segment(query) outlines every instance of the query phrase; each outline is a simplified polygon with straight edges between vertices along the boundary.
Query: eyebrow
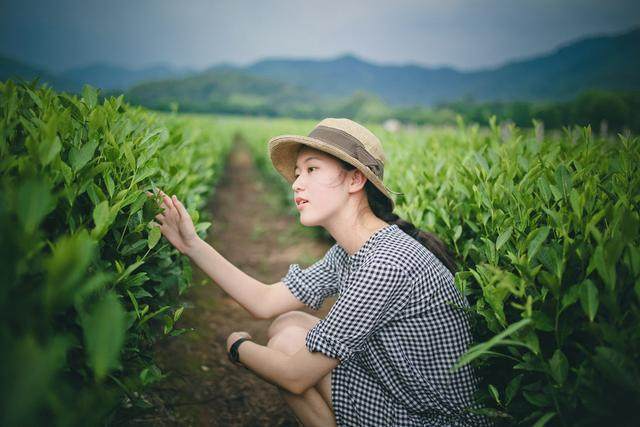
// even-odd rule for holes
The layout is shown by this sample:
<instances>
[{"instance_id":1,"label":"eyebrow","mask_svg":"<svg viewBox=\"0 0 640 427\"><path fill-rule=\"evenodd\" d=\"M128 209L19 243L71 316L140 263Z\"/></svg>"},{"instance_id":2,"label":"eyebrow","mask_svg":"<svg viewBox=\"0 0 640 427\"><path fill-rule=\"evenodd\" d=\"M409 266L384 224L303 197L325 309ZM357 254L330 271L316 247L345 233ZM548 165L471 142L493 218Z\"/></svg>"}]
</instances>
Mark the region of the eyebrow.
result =
<instances>
[{"instance_id":1,"label":"eyebrow","mask_svg":"<svg viewBox=\"0 0 640 427\"><path fill-rule=\"evenodd\" d=\"M318 160L322 160L321 159L317 157L312 156L310 157L309 157L302 162L305 163L309 161L314 159ZM297 164L294 168L294 172L298 167Z\"/></svg>"}]
</instances>

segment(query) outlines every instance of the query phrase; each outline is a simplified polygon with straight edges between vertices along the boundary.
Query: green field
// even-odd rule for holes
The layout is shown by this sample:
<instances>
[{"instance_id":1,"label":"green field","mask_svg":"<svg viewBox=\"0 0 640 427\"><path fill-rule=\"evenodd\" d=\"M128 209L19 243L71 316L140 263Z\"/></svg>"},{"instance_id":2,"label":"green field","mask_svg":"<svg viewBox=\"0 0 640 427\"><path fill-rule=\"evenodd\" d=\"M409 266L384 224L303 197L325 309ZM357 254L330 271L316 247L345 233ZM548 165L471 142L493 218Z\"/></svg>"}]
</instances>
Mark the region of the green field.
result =
<instances>
[{"instance_id":1,"label":"green field","mask_svg":"<svg viewBox=\"0 0 640 427\"><path fill-rule=\"evenodd\" d=\"M6 320L0 325L2 402L0 425L25 425L51 423L58 425L100 425L122 402L137 402L136 393L163 377L149 351L154 343L189 331L180 328L181 294L192 285L189 261L148 225L160 208L143 191L159 188L184 200L202 237L215 219L201 210L213 193L229 153L238 137L248 144L263 175L280 186L273 196L294 213L290 187L274 170L267 156L267 140L277 134L308 134L318 121L285 119L158 113L127 105L119 97L99 101L98 92L86 86L81 99L47 89L0 82L0 232L2 239L0 308ZM598 425L614 416L629 417L640 398L640 190L640 139L626 134L602 140L587 128L577 127L546 134L491 122L491 127L483 128L458 121L458 126L390 132L375 124L363 123L382 140L386 153L385 184L398 192L396 213L417 227L437 234L456 254L459 264L455 285L470 299L476 344L458 363L476 365L484 380L479 399L500 423L524 425Z\"/></svg>"}]
</instances>

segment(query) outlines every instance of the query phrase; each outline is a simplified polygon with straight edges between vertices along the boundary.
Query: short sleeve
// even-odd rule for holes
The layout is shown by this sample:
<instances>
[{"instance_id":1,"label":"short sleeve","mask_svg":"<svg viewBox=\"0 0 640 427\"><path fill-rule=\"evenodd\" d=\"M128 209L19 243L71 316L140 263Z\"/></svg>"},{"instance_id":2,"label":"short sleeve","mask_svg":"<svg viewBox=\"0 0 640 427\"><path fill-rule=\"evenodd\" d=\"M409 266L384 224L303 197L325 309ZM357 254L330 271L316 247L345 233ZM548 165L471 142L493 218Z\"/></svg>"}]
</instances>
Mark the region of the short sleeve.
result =
<instances>
[{"instance_id":1,"label":"short sleeve","mask_svg":"<svg viewBox=\"0 0 640 427\"><path fill-rule=\"evenodd\" d=\"M367 340L397 315L407 303L412 292L413 283L407 275L406 271L399 266L386 262L375 261L360 267L349 279L345 290L335 302L327 316L310 329L306 336L305 343L310 352L321 352L329 357L338 358L343 363L358 352L364 350Z\"/></svg>"},{"instance_id":2,"label":"short sleeve","mask_svg":"<svg viewBox=\"0 0 640 427\"><path fill-rule=\"evenodd\" d=\"M327 297L336 294L338 290L337 264L338 260L338 244L336 243L327 252L323 258L305 269L301 269L299 264L291 264L287 273L281 280L289 289L295 297L315 311L320 308Z\"/></svg>"}]
</instances>

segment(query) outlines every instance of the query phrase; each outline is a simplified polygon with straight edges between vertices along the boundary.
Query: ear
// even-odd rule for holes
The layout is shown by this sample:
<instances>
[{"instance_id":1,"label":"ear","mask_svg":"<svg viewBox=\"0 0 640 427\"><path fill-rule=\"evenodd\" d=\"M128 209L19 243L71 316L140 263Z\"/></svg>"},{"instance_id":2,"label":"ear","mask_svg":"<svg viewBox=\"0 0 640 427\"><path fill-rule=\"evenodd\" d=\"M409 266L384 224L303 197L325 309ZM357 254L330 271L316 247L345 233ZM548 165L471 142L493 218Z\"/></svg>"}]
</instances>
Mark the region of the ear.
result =
<instances>
[{"instance_id":1,"label":"ear","mask_svg":"<svg viewBox=\"0 0 640 427\"><path fill-rule=\"evenodd\" d=\"M367 179L365 175L359 170L355 169L352 174L350 180L350 189L356 191L358 191L363 188L366 183Z\"/></svg>"}]
</instances>

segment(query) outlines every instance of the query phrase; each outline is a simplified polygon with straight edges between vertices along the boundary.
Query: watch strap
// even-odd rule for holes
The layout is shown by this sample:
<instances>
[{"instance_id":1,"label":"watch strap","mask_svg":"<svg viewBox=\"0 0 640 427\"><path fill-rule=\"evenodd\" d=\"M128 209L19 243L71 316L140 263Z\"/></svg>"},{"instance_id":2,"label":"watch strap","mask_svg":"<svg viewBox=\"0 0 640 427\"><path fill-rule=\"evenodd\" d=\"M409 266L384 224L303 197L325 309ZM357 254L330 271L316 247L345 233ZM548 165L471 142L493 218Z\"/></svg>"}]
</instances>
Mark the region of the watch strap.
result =
<instances>
[{"instance_id":1,"label":"watch strap","mask_svg":"<svg viewBox=\"0 0 640 427\"><path fill-rule=\"evenodd\" d=\"M241 337L233 343L230 349L228 354L229 358L232 362L236 364L240 364L239 359L239 357L238 348L241 343L245 341L251 340L250 338L246 337Z\"/></svg>"}]
</instances>

